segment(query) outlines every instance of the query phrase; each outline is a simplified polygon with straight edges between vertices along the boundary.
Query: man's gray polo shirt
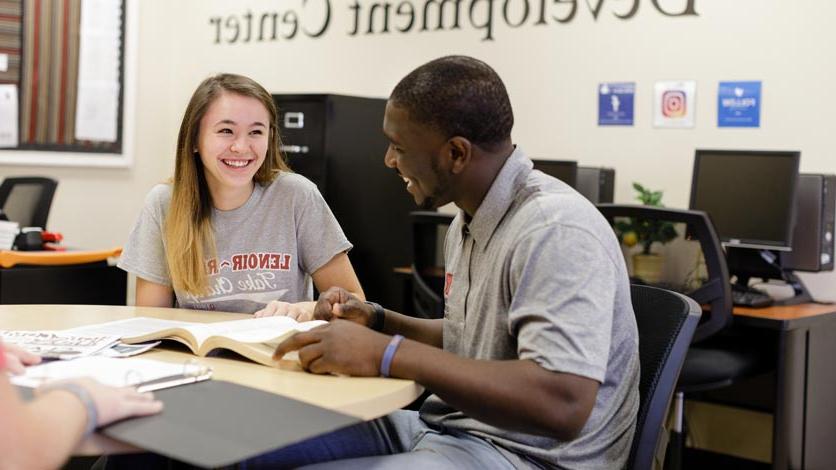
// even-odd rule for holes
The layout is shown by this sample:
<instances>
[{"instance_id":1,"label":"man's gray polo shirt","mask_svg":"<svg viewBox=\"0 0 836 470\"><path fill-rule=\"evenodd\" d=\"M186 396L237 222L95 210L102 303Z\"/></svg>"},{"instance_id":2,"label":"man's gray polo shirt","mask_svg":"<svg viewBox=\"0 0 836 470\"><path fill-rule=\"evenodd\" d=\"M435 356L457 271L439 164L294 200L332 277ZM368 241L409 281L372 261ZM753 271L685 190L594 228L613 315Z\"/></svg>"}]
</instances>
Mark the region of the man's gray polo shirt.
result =
<instances>
[{"instance_id":1,"label":"man's gray polo shirt","mask_svg":"<svg viewBox=\"0 0 836 470\"><path fill-rule=\"evenodd\" d=\"M421 409L422 420L449 430L463 430L493 442L497 447L522 455L540 465L561 468L621 468L628 457L638 406L639 359L637 330L630 297L630 287L623 257L611 227L592 204L563 182L532 169L532 163L518 147L507 160L469 224L461 210L449 228L445 245L446 275L445 292L444 349L464 357L488 360L531 360L548 370L588 377L601 383L593 411L577 439L568 442L496 428L465 416L433 394Z\"/></svg>"}]
</instances>

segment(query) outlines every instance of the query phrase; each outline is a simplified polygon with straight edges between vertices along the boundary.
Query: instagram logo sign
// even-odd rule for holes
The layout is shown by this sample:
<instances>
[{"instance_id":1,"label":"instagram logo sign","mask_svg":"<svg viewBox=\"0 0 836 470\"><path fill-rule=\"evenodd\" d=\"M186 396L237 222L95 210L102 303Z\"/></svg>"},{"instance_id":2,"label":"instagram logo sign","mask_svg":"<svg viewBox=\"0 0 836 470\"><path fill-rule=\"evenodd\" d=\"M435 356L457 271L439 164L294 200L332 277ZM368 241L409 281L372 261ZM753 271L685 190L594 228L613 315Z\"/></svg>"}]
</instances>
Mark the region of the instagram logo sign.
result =
<instances>
[{"instance_id":1,"label":"instagram logo sign","mask_svg":"<svg viewBox=\"0 0 836 470\"><path fill-rule=\"evenodd\" d=\"M686 95L684 91L678 90L667 90L662 95L662 112L665 117L672 118L679 118L685 116L686 112Z\"/></svg>"}]
</instances>

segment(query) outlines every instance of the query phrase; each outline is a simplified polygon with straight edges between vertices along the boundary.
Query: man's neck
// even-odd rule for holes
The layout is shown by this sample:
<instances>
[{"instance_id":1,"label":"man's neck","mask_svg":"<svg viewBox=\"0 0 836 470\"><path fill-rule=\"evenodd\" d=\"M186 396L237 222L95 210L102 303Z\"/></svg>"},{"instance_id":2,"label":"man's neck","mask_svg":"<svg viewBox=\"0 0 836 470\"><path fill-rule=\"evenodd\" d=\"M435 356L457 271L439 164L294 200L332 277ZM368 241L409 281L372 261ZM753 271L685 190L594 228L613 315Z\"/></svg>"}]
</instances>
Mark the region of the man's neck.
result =
<instances>
[{"instance_id":1,"label":"man's neck","mask_svg":"<svg viewBox=\"0 0 836 470\"><path fill-rule=\"evenodd\" d=\"M510 140L499 145L494 149L487 151L475 146L472 164L472 169L462 183L461 196L454 201L456 205L471 217L475 214L502 168L507 160L514 151L515 147Z\"/></svg>"}]
</instances>

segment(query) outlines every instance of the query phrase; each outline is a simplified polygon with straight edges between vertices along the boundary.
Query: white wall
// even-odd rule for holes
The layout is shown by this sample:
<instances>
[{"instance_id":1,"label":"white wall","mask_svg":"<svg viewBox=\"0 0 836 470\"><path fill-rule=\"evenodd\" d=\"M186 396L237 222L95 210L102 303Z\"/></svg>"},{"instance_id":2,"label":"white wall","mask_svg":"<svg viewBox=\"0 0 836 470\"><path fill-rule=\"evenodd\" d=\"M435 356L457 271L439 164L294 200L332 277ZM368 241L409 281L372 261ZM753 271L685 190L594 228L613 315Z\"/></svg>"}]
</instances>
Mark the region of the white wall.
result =
<instances>
[{"instance_id":1,"label":"white wall","mask_svg":"<svg viewBox=\"0 0 836 470\"><path fill-rule=\"evenodd\" d=\"M329 92L384 97L404 74L429 59L452 53L471 54L493 65L506 82L516 114L514 140L534 156L577 160L583 164L616 167L616 202L632 202L632 180L665 191L665 203L672 207L687 207L694 148L787 149L802 150L802 172L836 172L832 151L831 103L836 102L836 56L832 52L836 3L828 0L785 1L777 0L694 0L699 17L673 18L662 16L649 0L639 0L639 11L631 20L618 20L612 13L628 11L632 0L602 0L597 21L587 7L592 0L579 0L574 20L567 24L525 25L515 29L497 24L493 41L481 41L485 33L470 26L465 16L459 31L347 35L353 26L349 1L332 0L332 23L324 37L217 45L210 17L236 15L296 9L309 29L317 26L321 0L256 1L190 0L143 0L140 4L138 97L135 121L135 164L121 170L0 166L2 175L48 174L61 180L49 225L65 234L69 245L107 247L123 243L149 187L171 174L176 135L183 108L197 83L212 72L229 71L250 75L274 93ZM719 80L763 80L763 107L760 129L716 128L716 87ZM685 131L652 128L652 88L655 80L690 79L698 81L696 127ZM597 127L597 84L606 81L636 81L637 87L634 127ZM836 300L836 273L803 275L817 298ZM687 0L659 0L667 11L680 11ZM502 0L496 0L496 15L501 15ZM475 0L480 9L488 0ZM419 8L425 0L411 0ZM521 5L523 0L511 0L511 5ZM361 0L365 9L373 2ZM542 2L531 0L532 9Z\"/></svg>"}]
</instances>

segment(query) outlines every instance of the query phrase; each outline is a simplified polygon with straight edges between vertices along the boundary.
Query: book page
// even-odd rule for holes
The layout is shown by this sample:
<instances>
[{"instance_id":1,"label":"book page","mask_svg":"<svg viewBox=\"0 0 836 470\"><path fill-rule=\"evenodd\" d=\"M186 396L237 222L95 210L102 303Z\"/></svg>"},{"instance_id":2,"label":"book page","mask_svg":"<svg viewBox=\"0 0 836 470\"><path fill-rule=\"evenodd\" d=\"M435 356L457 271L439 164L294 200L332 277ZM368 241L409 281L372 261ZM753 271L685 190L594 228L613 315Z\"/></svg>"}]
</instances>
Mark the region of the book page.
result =
<instances>
[{"instance_id":1,"label":"book page","mask_svg":"<svg viewBox=\"0 0 836 470\"><path fill-rule=\"evenodd\" d=\"M23 375L9 377L13 384L25 387L36 387L51 381L74 378L87 377L93 378L104 384L118 387L134 385L159 378L181 374L192 374L206 368L198 363L177 364L148 359L135 358L131 359L110 358L99 356L92 356L69 361L54 361L34 366L27 367Z\"/></svg>"},{"instance_id":2,"label":"book page","mask_svg":"<svg viewBox=\"0 0 836 470\"><path fill-rule=\"evenodd\" d=\"M198 349L210 336L224 336L239 342L256 343L269 341L285 334L290 331L305 331L327 323L320 320L299 323L290 317L280 316L271 317L252 318L211 323L205 323L165 320L147 317L137 317L75 328L63 331L63 333L80 334L110 334L122 337L137 337L172 328L181 328L189 331L194 335Z\"/></svg>"},{"instance_id":3,"label":"book page","mask_svg":"<svg viewBox=\"0 0 836 470\"><path fill-rule=\"evenodd\" d=\"M159 319L148 317L137 317L120 320L84 326L65 330L61 333L73 334L96 335L115 335L120 337L130 337L139 336L171 328L186 328L200 324L191 322L177 321Z\"/></svg>"},{"instance_id":4,"label":"book page","mask_svg":"<svg viewBox=\"0 0 836 470\"><path fill-rule=\"evenodd\" d=\"M327 322L319 320L308 321L300 323L289 317L283 316L272 316L257 318L220 322L204 325L211 336L223 336L239 342L250 343L264 343L286 334L291 331L306 331L321 325L327 324Z\"/></svg>"}]
</instances>

